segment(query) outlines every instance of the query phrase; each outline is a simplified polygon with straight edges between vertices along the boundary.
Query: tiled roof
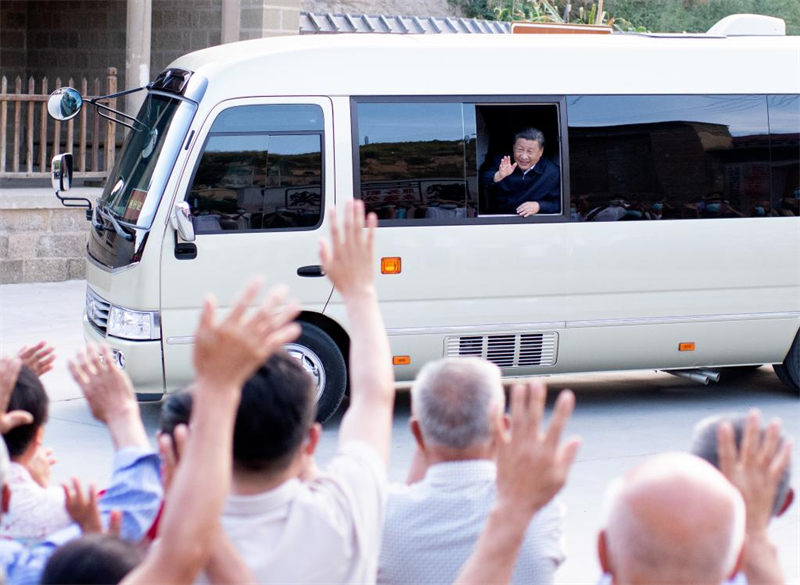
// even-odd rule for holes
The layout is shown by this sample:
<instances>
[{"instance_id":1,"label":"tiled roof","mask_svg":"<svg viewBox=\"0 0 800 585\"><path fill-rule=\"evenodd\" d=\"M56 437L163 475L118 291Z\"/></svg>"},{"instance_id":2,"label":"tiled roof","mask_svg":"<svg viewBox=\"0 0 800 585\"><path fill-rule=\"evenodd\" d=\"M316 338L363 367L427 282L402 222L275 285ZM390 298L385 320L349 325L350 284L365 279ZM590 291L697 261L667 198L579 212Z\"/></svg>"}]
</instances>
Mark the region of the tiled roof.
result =
<instances>
[{"instance_id":1,"label":"tiled roof","mask_svg":"<svg viewBox=\"0 0 800 585\"><path fill-rule=\"evenodd\" d=\"M388 33L411 34L506 34L510 32L510 24L505 22L449 17L431 17L376 15L363 15L300 12L300 34L348 33Z\"/></svg>"}]
</instances>

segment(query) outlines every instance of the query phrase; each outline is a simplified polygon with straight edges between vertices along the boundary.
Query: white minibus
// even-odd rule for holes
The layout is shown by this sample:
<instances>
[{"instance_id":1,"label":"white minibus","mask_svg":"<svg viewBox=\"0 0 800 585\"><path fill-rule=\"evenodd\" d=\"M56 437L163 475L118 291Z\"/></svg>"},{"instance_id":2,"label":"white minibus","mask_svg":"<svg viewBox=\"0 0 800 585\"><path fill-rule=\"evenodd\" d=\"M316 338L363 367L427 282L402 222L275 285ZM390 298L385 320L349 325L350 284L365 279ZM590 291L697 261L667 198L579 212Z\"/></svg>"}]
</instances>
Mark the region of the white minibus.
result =
<instances>
[{"instance_id":1,"label":"white minibus","mask_svg":"<svg viewBox=\"0 0 800 585\"><path fill-rule=\"evenodd\" d=\"M356 196L378 215L376 274L379 298L391 342L396 379L407 384L427 361L447 356L481 356L497 364L508 377L607 370L659 369L707 382L722 367L770 364L793 393L800 389L800 38L783 35L781 20L741 15L722 23L707 34L315 35L252 40L209 48L178 58L149 85L136 119L121 119L129 126L122 153L91 213L84 326L87 339L109 344L143 399L157 399L191 380L193 336L204 294L212 291L224 308L254 274L287 285L302 304L302 336L287 349L302 362L317 382L320 420L334 413L347 389L348 327L343 306L319 267L318 240L328 235L329 209ZM541 132L545 164L557 173L554 199L538 213L525 217L498 208L492 179L502 156L511 155L516 133L533 128ZM80 96L72 89L51 97L51 112L63 119L78 111ZM70 157L61 155L54 166L57 187L68 184Z\"/></svg>"}]
</instances>

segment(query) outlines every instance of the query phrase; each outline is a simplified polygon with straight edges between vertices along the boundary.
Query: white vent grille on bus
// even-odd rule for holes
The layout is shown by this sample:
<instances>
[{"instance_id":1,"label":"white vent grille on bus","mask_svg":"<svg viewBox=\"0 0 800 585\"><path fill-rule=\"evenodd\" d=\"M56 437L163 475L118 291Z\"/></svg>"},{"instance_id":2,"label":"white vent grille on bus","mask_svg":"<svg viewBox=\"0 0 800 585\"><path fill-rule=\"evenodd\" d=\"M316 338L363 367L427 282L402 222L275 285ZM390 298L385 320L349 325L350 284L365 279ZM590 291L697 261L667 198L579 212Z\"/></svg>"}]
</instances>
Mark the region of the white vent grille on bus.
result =
<instances>
[{"instance_id":1,"label":"white vent grille on bus","mask_svg":"<svg viewBox=\"0 0 800 585\"><path fill-rule=\"evenodd\" d=\"M523 367L549 367L555 364L558 336L554 331L549 333L479 335L475 336L447 337L445 341L445 357L480 357L492 362L502 368Z\"/></svg>"}]
</instances>

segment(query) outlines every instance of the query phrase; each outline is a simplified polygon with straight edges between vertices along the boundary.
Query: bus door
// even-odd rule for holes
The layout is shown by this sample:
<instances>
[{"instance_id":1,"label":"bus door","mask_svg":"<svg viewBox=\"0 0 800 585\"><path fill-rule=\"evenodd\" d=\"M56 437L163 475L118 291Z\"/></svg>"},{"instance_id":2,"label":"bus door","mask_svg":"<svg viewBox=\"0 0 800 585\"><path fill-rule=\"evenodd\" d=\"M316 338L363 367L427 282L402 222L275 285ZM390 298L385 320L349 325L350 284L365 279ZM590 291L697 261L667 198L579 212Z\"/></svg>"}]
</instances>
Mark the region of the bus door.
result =
<instances>
[{"instance_id":1,"label":"bus door","mask_svg":"<svg viewBox=\"0 0 800 585\"><path fill-rule=\"evenodd\" d=\"M325 98L252 98L225 102L213 110L199 130L195 143L196 154L188 160L174 202L185 202L196 239L188 243L168 228L161 253L161 311L164 366L167 392L175 389L170 381L191 379L193 337L205 293L213 293L223 313L251 279L260 274L269 286L284 282L305 310L322 312L333 289L319 267L318 244L321 233L327 233L325 210L334 204L333 132L330 101Z\"/></svg>"}]
</instances>

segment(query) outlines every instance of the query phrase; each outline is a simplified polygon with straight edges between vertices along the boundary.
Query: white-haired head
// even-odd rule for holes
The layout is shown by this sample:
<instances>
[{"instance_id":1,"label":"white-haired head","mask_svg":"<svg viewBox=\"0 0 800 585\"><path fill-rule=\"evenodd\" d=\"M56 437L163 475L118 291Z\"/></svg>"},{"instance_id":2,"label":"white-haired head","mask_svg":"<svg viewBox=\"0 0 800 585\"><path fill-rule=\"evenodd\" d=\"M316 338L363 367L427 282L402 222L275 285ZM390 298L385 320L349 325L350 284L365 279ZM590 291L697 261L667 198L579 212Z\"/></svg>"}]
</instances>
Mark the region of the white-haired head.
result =
<instances>
[{"instance_id":1,"label":"white-haired head","mask_svg":"<svg viewBox=\"0 0 800 585\"><path fill-rule=\"evenodd\" d=\"M426 444L458 450L465 449L490 442L492 438L491 414L495 403L502 410L505 401L499 368L490 362L477 358L449 358L429 363L421 369L411 390L411 401L412 415L417 421Z\"/></svg>"},{"instance_id":2,"label":"white-haired head","mask_svg":"<svg viewBox=\"0 0 800 585\"><path fill-rule=\"evenodd\" d=\"M744 539L745 509L741 495L716 468L696 456L685 453L668 453L650 458L635 467L623 477L612 482L606 494L604 530L600 537L601 562L617 583L628 582L686 584L720 583L730 576L737 565Z\"/></svg>"}]
</instances>

